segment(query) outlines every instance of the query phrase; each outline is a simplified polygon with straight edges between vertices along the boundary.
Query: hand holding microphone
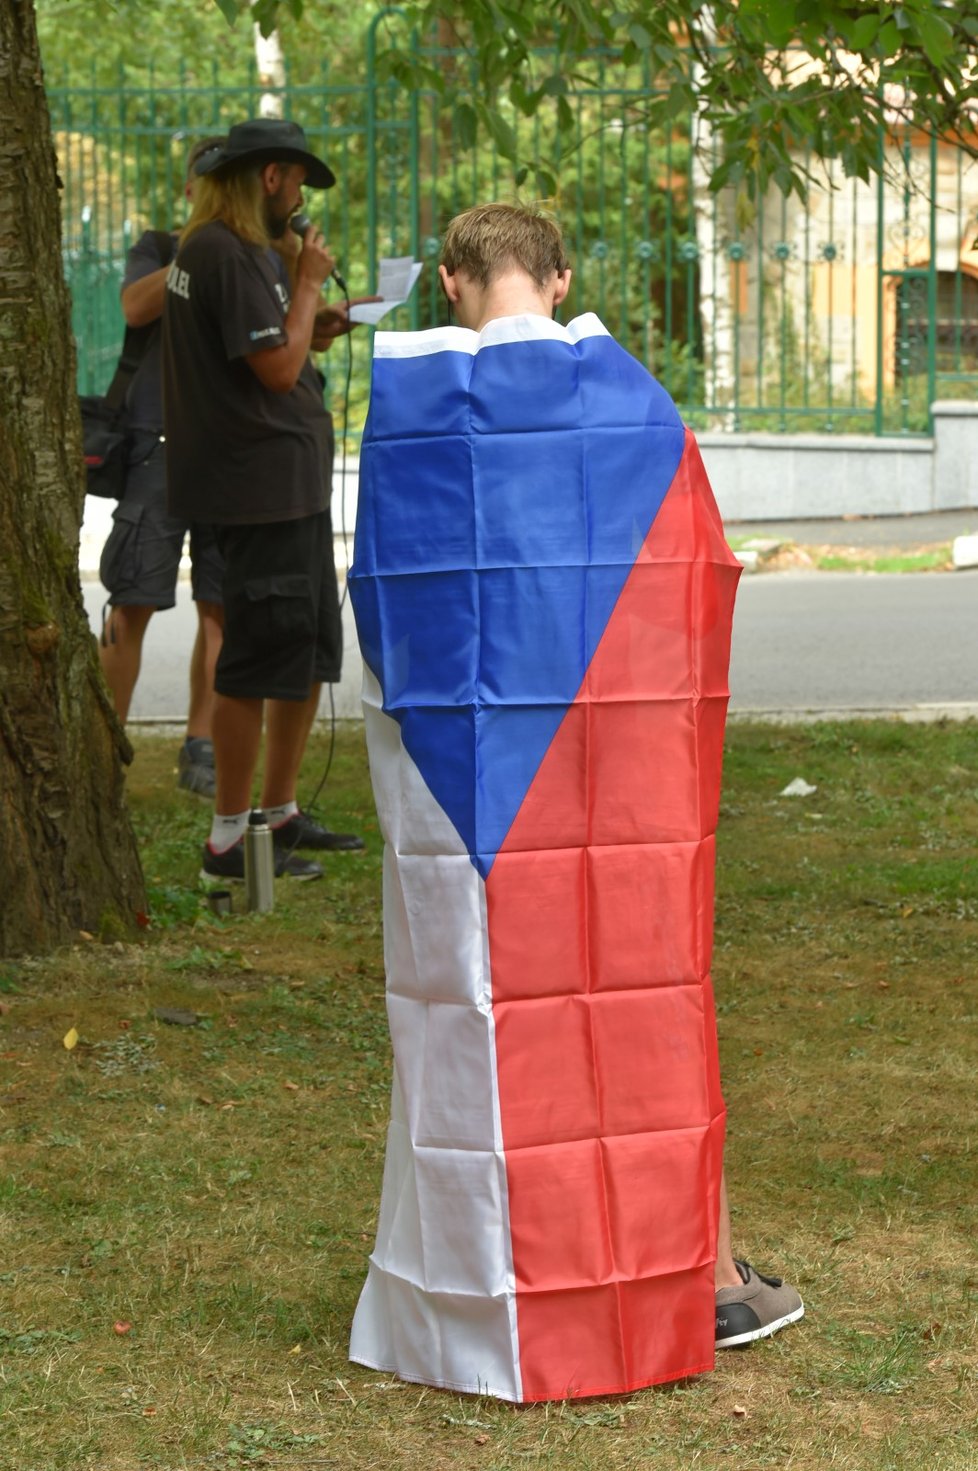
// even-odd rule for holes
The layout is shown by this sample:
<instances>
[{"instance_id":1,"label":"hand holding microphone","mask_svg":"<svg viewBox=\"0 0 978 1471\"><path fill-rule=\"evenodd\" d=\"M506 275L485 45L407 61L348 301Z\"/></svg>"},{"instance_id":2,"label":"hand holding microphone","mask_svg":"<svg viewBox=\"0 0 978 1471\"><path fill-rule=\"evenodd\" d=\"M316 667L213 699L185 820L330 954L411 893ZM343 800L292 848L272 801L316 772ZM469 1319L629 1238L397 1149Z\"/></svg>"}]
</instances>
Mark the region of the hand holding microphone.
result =
<instances>
[{"instance_id":1,"label":"hand holding microphone","mask_svg":"<svg viewBox=\"0 0 978 1471\"><path fill-rule=\"evenodd\" d=\"M318 277L317 284L321 286L330 275L344 294L348 294L346 285L336 268L335 258L331 255L322 235L312 223L308 215L301 213L291 217L289 223L292 230L303 239L303 251L299 258L299 269L302 270L302 262L307 251L325 259L328 264L322 275ZM321 260L317 259L316 266L321 265Z\"/></svg>"}]
</instances>

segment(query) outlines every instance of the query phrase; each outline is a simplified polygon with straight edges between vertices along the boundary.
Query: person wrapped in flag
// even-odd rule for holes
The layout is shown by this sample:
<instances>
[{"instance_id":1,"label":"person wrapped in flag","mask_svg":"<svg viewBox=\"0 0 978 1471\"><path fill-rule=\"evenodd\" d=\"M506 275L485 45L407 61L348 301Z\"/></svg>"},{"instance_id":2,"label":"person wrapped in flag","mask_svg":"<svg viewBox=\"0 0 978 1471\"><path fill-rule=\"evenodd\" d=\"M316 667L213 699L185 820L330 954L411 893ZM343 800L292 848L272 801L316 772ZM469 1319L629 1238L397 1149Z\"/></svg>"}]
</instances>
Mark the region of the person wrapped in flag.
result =
<instances>
[{"instance_id":1,"label":"person wrapped in flag","mask_svg":"<svg viewBox=\"0 0 978 1471\"><path fill-rule=\"evenodd\" d=\"M539 215L499 203L467 211L449 225L439 275L460 326L376 336L371 402L362 450L355 552L349 582L364 662L364 707L371 774L383 836L385 959L395 1078L377 1237L353 1326L351 1359L414 1381L521 1402L624 1392L710 1370L716 1345L750 1342L803 1315L797 1292L732 1257L723 1178L723 1117L710 972L714 861L732 612L739 567L727 546L696 444L663 388L590 315L554 322L572 279L557 226Z\"/></svg>"}]
</instances>

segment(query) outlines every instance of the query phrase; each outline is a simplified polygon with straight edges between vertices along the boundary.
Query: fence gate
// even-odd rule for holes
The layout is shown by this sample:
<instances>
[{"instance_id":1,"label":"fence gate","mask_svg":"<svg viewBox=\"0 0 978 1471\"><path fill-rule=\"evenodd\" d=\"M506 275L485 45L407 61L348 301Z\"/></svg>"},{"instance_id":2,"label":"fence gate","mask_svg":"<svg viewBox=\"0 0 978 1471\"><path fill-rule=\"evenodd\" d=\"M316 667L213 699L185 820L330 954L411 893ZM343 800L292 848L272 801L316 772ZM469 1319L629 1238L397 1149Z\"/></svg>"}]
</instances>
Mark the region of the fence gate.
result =
<instances>
[{"instance_id":1,"label":"fence gate","mask_svg":"<svg viewBox=\"0 0 978 1471\"><path fill-rule=\"evenodd\" d=\"M656 79L608 53L583 65L577 89L528 119L499 104L525 155L539 157L560 180L556 198L546 202L560 217L575 277L564 316L590 310L666 384L691 426L749 430L927 434L933 397L974 397L978 383L978 203L978 164L955 146L900 137L880 142L885 176L872 185L845 179L828 164L805 202L774 194L747 211L730 196L708 191L711 139L688 118L676 118L666 132L651 128L647 114ZM365 66L351 82L323 68L319 79L278 88L282 111L303 125L314 150L327 157L341 183L323 195L309 191L306 204L333 246L352 291L370 291L380 256L410 254L426 266L411 301L384 320L385 328L420 328L446 320L435 268L442 234L450 216L475 202L516 197L512 169L492 143L434 95L378 81L379 46L420 47L397 11L376 16L364 38ZM127 249L144 229L178 226L185 217L184 162L190 143L257 112L268 86L213 75L204 82L195 74L101 87L70 77L54 80L48 93L62 179L65 268L72 294L81 391L102 392L111 376L123 333L118 291ZM358 429L366 409L369 345L366 331L355 336L350 423ZM427 64L450 73L470 64L464 55L433 43L422 48ZM344 364L335 348L321 362L335 377ZM540 76L560 68L557 57L539 57Z\"/></svg>"}]
</instances>

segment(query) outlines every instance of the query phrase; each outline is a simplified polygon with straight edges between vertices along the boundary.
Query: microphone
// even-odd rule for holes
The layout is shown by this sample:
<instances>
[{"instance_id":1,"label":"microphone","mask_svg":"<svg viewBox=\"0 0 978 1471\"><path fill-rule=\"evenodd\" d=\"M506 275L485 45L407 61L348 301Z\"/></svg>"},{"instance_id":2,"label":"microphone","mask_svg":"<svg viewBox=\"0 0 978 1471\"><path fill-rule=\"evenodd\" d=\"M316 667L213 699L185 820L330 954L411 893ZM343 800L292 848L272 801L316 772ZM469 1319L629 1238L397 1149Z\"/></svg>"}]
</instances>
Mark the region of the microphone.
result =
<instances>
[{"instance_id":1,"label":"microphone","mask_svg":"<svg viewBox=\"0 0 978 1471\"><path fill-rule=\"evenodd\" d=\"M290 228L300 237L304 237L312 222L309 216L303 212L291 217L289 221ZM334 268L331 274L332 278L343 293L348 298L350 294L346 284L338 270Z\"/></svg>"}]
</instances>

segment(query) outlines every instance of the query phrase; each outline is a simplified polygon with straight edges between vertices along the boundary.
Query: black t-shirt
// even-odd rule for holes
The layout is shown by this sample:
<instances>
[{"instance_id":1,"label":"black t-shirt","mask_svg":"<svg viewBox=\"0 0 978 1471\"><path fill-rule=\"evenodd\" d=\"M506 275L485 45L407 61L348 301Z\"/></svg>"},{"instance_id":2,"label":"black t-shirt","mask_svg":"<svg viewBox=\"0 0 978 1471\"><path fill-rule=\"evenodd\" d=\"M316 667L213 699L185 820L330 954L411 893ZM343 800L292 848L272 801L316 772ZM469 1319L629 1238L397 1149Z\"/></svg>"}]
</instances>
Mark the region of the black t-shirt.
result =
<instances>
[{"instance_id":1,"label":"black t-shirt","mask_svg":"<svg viewBox=\"0 0 978 1471\"><path fill-rule=\"evenodd\" d=\"M161 372L161 324L157 322L157 329L150 338L136 372L131 381L126 398L127 416L131 427L156 436L162 432L163 422ZM178 235L172 234L170 252L162 256L160 232L150 230L144 233L128 253L122 287L123 291L133 283L169 264L176 252Z\"/></svg>"},{"instance_id":2,"label":"black t-shirt","mask_svg":"<svg viewBox=\"0 0 978 1471\"><path fill-rule=\"evenodd\" d=\"M289 393L275 393L263 385L245 359L255 351L288 342L284 324L289 305L288 291L266 251L242 240L223 224L218 221L200 228L180 250L169 272L163 318L162 370L169 512L176 516L224 524L254 524L291 520L321 512L329 506L333 433L316 371L308 357L295 386Z\"/></svg>"}]
</instances>

